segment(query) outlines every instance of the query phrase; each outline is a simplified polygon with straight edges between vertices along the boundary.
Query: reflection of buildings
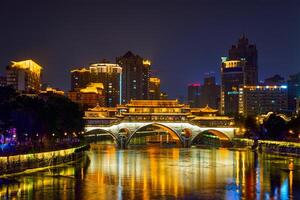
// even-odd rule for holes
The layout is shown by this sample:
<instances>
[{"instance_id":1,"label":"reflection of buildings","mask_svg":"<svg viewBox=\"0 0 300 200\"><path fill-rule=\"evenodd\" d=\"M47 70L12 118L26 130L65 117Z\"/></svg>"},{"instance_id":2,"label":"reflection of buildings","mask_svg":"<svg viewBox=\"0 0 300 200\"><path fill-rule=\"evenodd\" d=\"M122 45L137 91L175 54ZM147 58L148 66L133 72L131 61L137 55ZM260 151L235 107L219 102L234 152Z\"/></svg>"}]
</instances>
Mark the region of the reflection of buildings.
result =
<instances>
[{"instance_id":1,"label":"reflection of buildings","mask_svg":"<svg viewBox=\"0 0 300 200\"><path fill-rule=\"evenodd\" d=\"M105 106L112 107L116 106L116 105L121 103L122 83L122 69L119 65L115 64L107 63L105 60L104 63L96 63L92 64L87 68L82 68L76 69L71 71L71 91L77 91L81 89L86 87L89 83L102 83L104 88L103 89L103 94L105 97Z\"/></svg>"},{"instance_id":2,"label":"reflection of buildings","mask_svg":"<svg viewBox=\"0 0 300 200\"><path fill-rule=\"evenodd\" d=\"M279 112L286 111L287 109L287 87L285 86L244 86L239 89L239 113L240 113L247 116L250 115L254 116L260 114L264 114L270 112Z\"/></svg>"},{"instance_id":3,"label":"reflection of buildings","mask_svg":"<svg viewBox=\"0 0 300 200\"><path fill-rule=\"evenodd\" d=\"M145 60L141 57L138 55L134 55L132 52L128 51L125 55L120 57L116 58L117 63L122 67L123 73L122 79L123 87L123 102L121 103L128 103L131 99L134 100L140 99L138 100L144 100L149 98L149 77L151 63L149 60Z\"/></svg>"},{"instance_id":4,"label":"reflection of buildings","mask_svg":"<svg viewBox=\"0 0 300 200\"><path fill-rule=\"evenodd\" d=\"M68 98L69 98L74 102L79 103L82 107L87 108L95 107L97 105L105 106L105 100L104 91L103 93L104 88L102 83L91 83L86 86L86 87L79 90L74 91L70 91L68 94Z\"/></svg>"},{"instance_id":5,"label":"reflection of buildings","mask_svg":"<svg viewBox=\"0 0 300 200\"><path fill-rule=\"evenodd\" d=\"M297 106L296 101L297 103L297 97L299 100L300 96L300 71L299 73L292 75L291 74L287 82L288 90L288 109L291 111L295 111Z\"/></svg>"},{"instance_id":6,"label":"reflection of buildings","mask_svg":"<svg viewBox=\"0 0 300 200\"><path fill-rule=\"evenodd\" d=\"M41 75L42 67L36 63L32 60L23 60L25 61L20 61L18 62L12 61L10 65L7 67L6 71L7 85L12 85L13 88L19 91L27 93L37 93L40 91L41 81Z\"/></svg>"},{"instance_id":7,"label":"reflection of buildings","mask_svg":"<svg viewBox=\"0 0 300 200\"><path fill-rule=\"evenodd\" d=\"M258 74L257 57L257 53L256 46L249 43L247 38L243 35L239 40L237 45L233 45L229 52L228 51L229 56L222 58L221 75L221 110L220 108L222 114L234 114L238 113L238 109L239 87L246 85L258 85Z\"/></svg>"},{"instance_id":8,"label":"reflection of buildings","mask_svg":"<svg viewBox=\"0 0 300 200\"><path fill-rule=\"evenodd\" d=\"M159 100L160 98L160 93L161 95L160 88L160 79L156 77L150 77L149 84L149 99L152 100Z\"/></svg>"},{"instance_id":9,"label":"reflection of buildings","mask_svg":"<svg viewBox=\"0 0 300 200\"><path fill-rule=\"evenodd\" d=\"M195 84L189 84L188 87L188 103L192 108L196 107L200 107L200 84L193 83Z\"/></svg>"}]
</instances>

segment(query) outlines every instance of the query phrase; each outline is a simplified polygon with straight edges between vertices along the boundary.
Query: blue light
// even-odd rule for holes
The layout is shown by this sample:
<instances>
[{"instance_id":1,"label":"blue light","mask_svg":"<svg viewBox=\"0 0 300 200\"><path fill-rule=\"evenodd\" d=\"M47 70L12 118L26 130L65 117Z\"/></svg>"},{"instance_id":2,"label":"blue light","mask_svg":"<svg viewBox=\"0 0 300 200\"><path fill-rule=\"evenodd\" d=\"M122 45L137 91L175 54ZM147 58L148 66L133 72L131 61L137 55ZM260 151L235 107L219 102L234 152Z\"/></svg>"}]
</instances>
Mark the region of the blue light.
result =
<instances>
[{"instance_id":1,"label":"blue light","mask_svg":"<svg viewBox=\"0 0 300 200\"><path fill-rule=\"evenodd\" d=\"M282 85L281 88L283 89L287 89L287 86L286 85Z\"/></svg>"}]
</instances>

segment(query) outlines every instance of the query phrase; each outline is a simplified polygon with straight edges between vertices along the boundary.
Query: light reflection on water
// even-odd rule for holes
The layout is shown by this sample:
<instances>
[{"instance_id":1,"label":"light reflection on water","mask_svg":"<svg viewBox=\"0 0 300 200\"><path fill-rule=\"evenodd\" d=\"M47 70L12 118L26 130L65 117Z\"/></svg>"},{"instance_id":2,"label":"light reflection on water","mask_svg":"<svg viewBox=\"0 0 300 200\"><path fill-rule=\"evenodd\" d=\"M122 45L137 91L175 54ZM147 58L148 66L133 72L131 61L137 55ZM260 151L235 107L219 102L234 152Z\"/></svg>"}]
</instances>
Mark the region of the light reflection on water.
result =
<instances>
[{"instance_id":1,"label":"light reflection on water","mask_svg":"<svg viewBox=\"0 0 300 200\"><path fill-rule=\"evenodd\" d=\"M61 168L14 178L9 180L2 180L0 188L1 199L110 199L266 199L270 198L281 199L300 199L300 160L293 158L295 171L288 171L289 157L255 153L250 151L232 151L225 149L203 149L193 148L189 149L148 147L122 150L118 150L114 146L94 144L88 154L90 162L86 159L79 163Z\"/></svg>"}]
</instances>

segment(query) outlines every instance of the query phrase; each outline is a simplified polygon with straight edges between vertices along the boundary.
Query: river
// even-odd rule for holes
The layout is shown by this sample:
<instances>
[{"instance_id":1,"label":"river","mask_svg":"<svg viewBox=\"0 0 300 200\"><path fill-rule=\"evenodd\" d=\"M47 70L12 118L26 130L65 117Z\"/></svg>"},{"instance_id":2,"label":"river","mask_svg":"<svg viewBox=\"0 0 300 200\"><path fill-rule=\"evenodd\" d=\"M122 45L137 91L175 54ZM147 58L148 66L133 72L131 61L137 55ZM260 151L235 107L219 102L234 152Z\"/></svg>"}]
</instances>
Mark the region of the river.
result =
<instances>
[{"instance_id":1,"label":"river","mask_svg":"<svg viewBox=\"0 0 300 200\"><path fill-rule=\"evenodd\" d=\"M62 167L26 175L0 180L0 199L85 199L89 200L98 199L222 199L300 199L300 159L286 156L273 155L253 152L249 150L241 150L190 148L161 148L154 146L137 147L124 150L119 150L112 145L92 144L86 158L75 164L70 164Z\"/></svg>"}]
</instances>

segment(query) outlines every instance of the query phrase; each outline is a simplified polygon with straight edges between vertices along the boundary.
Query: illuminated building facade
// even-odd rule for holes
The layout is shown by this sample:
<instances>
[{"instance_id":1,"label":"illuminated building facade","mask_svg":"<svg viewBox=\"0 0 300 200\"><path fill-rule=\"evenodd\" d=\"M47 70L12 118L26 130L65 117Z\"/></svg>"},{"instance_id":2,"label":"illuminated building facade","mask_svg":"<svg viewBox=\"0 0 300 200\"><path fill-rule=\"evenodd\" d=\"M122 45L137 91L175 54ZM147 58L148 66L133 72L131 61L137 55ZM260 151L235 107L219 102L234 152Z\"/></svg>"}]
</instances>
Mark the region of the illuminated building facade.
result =
<instances>
[{"instance_id":1,"label":"illuminated building facade","mask_svg":"<svg viewBox=\"0 0 300 200\"><path fill-rule=\"evenodd\" d=\"M92 108L89 108L85 113L84 119L86 124L89 125L96 125L100 124L103 125L107 125L115 122L118 121L118 118L116 117L117 109L112 107L101 107L98 103L97 106Z\"/></svg>"},{"instance_id":2,"label":"illuminated building facade","mask_svg":"<svg viewBox=\"0 0 300 200\"><path fill-rule=\"evenodd\" d=\"M214 76L208 76L204 78L204 83L201 87L200 93L201 93L200 103L200 107L203 107L207 105L212 108L217 109L218 109L219 105L220 95L220 85L217 85Z\"/></svg>"},{"instance_id":3,"label":"illuminated building facade","mask_svg":"<svg viewBox=\"0 0 300 200\"><path fill-rule=\"evenodd\" d=\"M239 113L247 116L252 115L250 116L255 116L261 114L265 114L269 112L282 112L286 111L288 107L287 98L287 86L283 85L281 86L244 86L240 88L239 99Z\"/></svg>"},{"instance_id":4,"label":"illuminated building facade","mask_svg":"<svg viewBox=\"0 0 300 200\"><path fill-rule=\"evenodd\" d=\"M199 108L191 108L190 113L191 111L191 115L189 117L191 120L192 121L200 125L200 126L213 127L224 127L233 126L234 124L234 119L227 116L219 116L218 114L218 110L212 108L207 105L205 107Z\"/></svg>"},{"instance_id":5,"label":"illuminated building facade","mask_svg":"<svg viewBox=\"0 0 300 200\"><path fill-rule=\"evenodd\" d=\"M129 103L122 106L118 106L118 113L122 116L124 120L133 121L186 121L188 120L187 116L189 115L189 106L184 104L180 104L177 100L131 100Z\"/></svg>"},{"instance_id":6,"label":"illuminated building facade","mask_svg":"<svg viewBox=\"0 0 300 200\"><path fill-rule=\"evenodd\" d=\"M55 94L64 96L65 92L64 94L64 91L54 88L50 87L46 87L45 89L40 91L40 94Z\"/></svg>"},{"instance_id":7,"label":"illuminated building facade","mask_svg":"<svg viewBox=\"0 0 300 200\"><path fill-rule=\"evenodd\" d=\"M108 107L113 107L121 103L122 95L122 68L118 65L105 62L101 63L95 63L90 65L89 68L82 68L76 69L71 71L71 91L75 91L85 87L91 83L102 83L104 87L103 94L105 97L105 105Z\"/></svg>"},{"instance_id":8,"label":"illuminated building facade","mask_svg":"<svg viewBox=\"0 0 300 200\"><path fill-rule=\"evenodd\" d=\"M200 107L200 84L193 83L195 84L189 84L188 87L188 103L192 108L195 107Z\"/></svg>"},{"instance_id":9,"label":"illuminated building facade","mask_svg":"<svg viewBox=\"0 0 300 200\"><path fill-rule=\"evenodd\" d=\"M161 95L160 88L160 79L156 77L150 77L149 84L149 99L152 100L159 100L160 98L160 93Z\"/></svg>"},{"instance_id":10,"label":"illuminated building facade","mask_svg":"<svg viewBox=\"0 0 300 200\"><path fill-rule=\"evenodd\" d=\"M288 92L288 109L292 111L295 111L297 106L297 99L299 99L300 97L300 71L299 73L292 75L290 75L288 81L287 80Z\"/></svg>"},{"instance_id":11,"label":"illuminated building facade","mask_svg":"<svg viewBox=\"0 0 300 200\"><path fill-rule=\"evenodd\" d=\"M86 87L79 90L74 91L70 91L68 94L68 98L77 103L81 105L85 109L94 107L98 105L103 106L105 106L105 104L104 87L102 83L91 83Z\"/></svg>"},{"instance_id":12,"label":"illuminated building facade","mask_svg":"<svg viewBox=\"0 0 300 200\"><path fill-rule=\"evenodd\" d=\"M41 84L41 77L42 67L36 63L32 60L23 60L25 61L20 61L18 62L12 61L10 65L7 67L6 71L7 85L11 85L15 90L26 93L39 93Z\"/></svg>"},{"instance_id":13,"label":"illuminated building facade","mask_svg":"<svg viewBox=\"0 0 300 200\"><path fill-rule=\"evenodd\" d=\"M126 103L130 101L131 99L134 100L144 100L149 99L149 83L151 62L148 60L143 59L143 58L138 55L134 55L132 52L128 51L125 55L116 58L116 62L122 67L123 73L122 79L123 83L123 102L121 103Z\"/></svg>"},{"instance_id":14,"label":"illuminated building facade","mask_svg":"<svg viewBox=\"0 0 300 200\"><path fill-rule=\"evenodd\" d=\"M6 77L4 76L0 76L0 87L6 86Z\"/></svg>"},{"instance_id":15,"label":"illuminated building facade","mask_svg":"<svg viewBox=\"0 0 300 200\"><path fill-rule=\"evenodd\" d=\"M243 86L244 84L244 74L243 69L245 65L245 61L243 60L232 60L228 61L225 59L223 59L221 70L221 106L220 108L221 114L231 114L238 113L239 103L239 87Z\"/></svg>"}]
</instances>

